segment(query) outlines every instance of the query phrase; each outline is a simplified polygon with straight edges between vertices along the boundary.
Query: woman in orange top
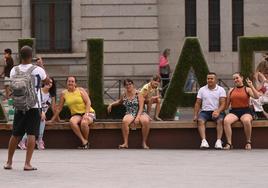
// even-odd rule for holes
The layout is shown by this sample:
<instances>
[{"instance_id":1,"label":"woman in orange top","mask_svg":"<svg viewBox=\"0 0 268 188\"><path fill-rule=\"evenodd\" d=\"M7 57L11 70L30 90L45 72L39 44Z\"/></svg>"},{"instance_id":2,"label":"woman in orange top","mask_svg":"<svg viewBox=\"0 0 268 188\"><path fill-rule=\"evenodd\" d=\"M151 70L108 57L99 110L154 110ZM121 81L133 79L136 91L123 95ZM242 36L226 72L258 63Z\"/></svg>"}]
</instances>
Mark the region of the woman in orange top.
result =
<instances>
[{"instance_id":1,"label":"woman in orange top","mask_svg":"<svg viewBox=\"0 0 268 188\"><path fill-rule=\"evenodd\" d=\"M246 137L246 142L245 149L251 149L251 142L252 122L253 118L251 114L251 111L249 107L249 101L250 97L257 98L259 97L258 92L253 85L251 81L247 78L246 80L247 84L249 87L244 86L243 81L243 76L239 73L234 73L233 76L234 83L235 87L230 89L228 93L227 100L227 109L229 106L231 107L228 116L227 114L224 120L224 129L227 141L227 145L223 148L228 150L232 148L232 132L231 125L235 122L239 120L241 121L244 126L244 130Z\"/></svg>"}]
</instances>

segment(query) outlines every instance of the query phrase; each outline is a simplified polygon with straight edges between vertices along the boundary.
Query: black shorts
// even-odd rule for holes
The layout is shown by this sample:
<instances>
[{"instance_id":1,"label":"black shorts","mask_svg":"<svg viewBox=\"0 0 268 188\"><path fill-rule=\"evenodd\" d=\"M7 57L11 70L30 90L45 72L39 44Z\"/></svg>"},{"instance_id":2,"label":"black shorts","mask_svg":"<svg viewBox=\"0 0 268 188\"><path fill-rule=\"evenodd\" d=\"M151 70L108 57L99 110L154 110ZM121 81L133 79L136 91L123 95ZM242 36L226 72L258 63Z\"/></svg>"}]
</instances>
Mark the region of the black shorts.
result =
<instances>
[{"instance_id":1,"label":"black shorts","mask_svg":"<svg viewBox=\"0 0 268 188\"><path fill-rule=\"evenodd\" d=\"M26 132L27 134L28 135L33 135L38 136L39 132L40 121L41 119L40 114L40 110L37 108L32 108L24 113L21 111L16 111L14 115L13 128L12 135L17 136L23 136Z\"/></svg>"},{"instance_id":2,"label":"black shorts","mask_svg":"<svg viewBox=\"0 0 268 188\"><path fill-rule=\"evenodd\" d=\"M238 117L240 119L244 114L248 114L252 115L252 112L250 108L236 108L234 109L230 109L229 113L231 113Z\"/></svg>"}]
</instances>

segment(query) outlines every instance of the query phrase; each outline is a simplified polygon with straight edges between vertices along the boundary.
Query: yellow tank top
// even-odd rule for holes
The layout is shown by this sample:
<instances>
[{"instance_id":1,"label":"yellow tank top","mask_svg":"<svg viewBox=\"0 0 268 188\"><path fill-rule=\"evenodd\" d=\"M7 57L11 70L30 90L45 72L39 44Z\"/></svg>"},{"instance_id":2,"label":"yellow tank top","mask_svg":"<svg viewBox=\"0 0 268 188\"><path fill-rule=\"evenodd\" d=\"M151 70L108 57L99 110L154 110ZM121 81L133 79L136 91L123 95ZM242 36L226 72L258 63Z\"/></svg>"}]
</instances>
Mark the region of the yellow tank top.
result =
<instances>
[{"instance_id":1,"label":"yellow tank top","mask_svg":"<svg viewBox=\"0 0 268 188\"><path fill-rule=\"evenodd\" d=\"M69 92L67 89L64 93L65 104L69 107L70 110L72 115L77 114L82 114L86 112L86 107L80 92L79 89L77 89L73 92ZM94 109L91 106L90 111L90 113L95 113Z\"/></svg>"}]
</instances>

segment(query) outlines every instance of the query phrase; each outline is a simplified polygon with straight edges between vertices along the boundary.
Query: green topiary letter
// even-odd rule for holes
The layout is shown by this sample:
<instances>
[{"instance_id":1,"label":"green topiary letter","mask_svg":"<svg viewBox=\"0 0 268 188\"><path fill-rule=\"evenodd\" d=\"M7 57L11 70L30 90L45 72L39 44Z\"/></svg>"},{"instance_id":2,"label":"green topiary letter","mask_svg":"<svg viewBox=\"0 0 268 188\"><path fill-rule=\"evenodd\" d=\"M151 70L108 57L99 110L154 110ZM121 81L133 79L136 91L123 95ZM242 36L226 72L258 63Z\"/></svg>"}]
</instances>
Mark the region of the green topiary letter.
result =
<instances>
[{"instance_id":1,"label":"green topiary letter","mask_svg":"<svg viewBox=\"0 0 268 188\"><path fill-rule=\"evenodd\" d=\"M35 54L35 38L21 38L23 39L18 39L18 52L20 52L20 50L23 46L27 45L31 47L32 47L33 51L33 57ZM19 63L20 61L20 56L19 58Z\"/></svg>"},{"instance_id":2,"label":"green topiary letter","mask_svg":"<svg viewBox=\"0 0 268 188\"><path fill-rule=\"evenodd\" d=\"M90 96L92 100L92 106L95 110L97 115L97 118L100 119L105 118L107 115L106 110L106 106L104 105L103 94L103 39L88 39L87 42L88 52L87 56L88 60L88 88Z\"/></svg>"},{"instance_id":3,"label":"green topiary letter","mask_svg":"<svg viewBox=\"0 0 268 188\"><path fill-rule=\"evenodd\" d=\"M198 82L202 86L206 84L206 76L209 71L207 64L203 55L201 47L197 38L195 37L187 37L184 43L184 45L177 64L175 68L174 73L164 98L164 100L161 108L160 117L164 119L173 119L178 106L193 106L196 98L196 94L192 93L184 93L184 87L187 77L189 71L191 66L195 72Z\"/></svg>"},{"instance_id":4,"label":"green topiary letter","mask_svg":"<svg viewBox=\"0 0 268 188\"><path fill-rule=\"evenodd\" d=\"M250 77L250 75L256 70L253 70L254 56L253 56L255 51L268 51L268 37L248 37L242 36L244 37L239 37L239 58L240 64L239 62L241 74L245 77Z\"/></svg>"}]
</instances>

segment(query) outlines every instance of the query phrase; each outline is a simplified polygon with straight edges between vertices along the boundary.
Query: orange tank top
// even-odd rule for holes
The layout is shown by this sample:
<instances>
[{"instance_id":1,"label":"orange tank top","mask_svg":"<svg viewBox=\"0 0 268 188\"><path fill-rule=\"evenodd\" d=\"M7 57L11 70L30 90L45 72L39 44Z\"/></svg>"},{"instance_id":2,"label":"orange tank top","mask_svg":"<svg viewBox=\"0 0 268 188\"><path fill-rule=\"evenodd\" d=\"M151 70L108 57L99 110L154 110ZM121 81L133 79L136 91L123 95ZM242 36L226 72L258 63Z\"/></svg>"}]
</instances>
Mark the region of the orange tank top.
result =
<instances>
[{"instance_id":1,"label":"orange tank top","mask_svg":"<svg viewBox=\"0 0 268 188\"><path fill-rule=\"evenodd\" d=\"M230 101L232 110L234 108L248 108L249 106L249 95L246 90L246 87L242 87L238 88L237 87L233 89L230 94Z\"/></svg>"}]
</instances>

